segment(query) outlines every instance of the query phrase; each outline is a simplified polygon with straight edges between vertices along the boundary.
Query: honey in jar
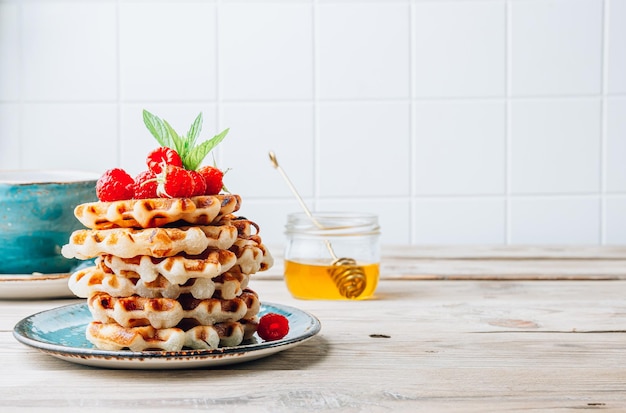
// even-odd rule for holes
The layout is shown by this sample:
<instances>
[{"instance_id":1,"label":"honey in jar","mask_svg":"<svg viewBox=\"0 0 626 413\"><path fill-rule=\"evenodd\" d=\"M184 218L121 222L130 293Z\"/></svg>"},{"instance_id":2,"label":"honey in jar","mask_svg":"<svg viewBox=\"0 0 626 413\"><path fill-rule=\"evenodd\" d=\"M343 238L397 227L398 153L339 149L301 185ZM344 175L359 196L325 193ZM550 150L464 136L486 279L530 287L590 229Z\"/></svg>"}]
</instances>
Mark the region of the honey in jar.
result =
<instances>
[{"instance_id":1,"label":"honey in jar","mask_svg":"<svg viewBox=\"0 0 626 413\"><path fill-rule=\"evenodd\" d=\"M371 214L316 212L309 216L303 213L290 214L286 225L287 242L285 253L285 267L284 274L287 288L294 297L302 299L359 300L370 298L374 295L378 282L380 265L380 232L377 217Z\"/></svg>"}]
</instances>

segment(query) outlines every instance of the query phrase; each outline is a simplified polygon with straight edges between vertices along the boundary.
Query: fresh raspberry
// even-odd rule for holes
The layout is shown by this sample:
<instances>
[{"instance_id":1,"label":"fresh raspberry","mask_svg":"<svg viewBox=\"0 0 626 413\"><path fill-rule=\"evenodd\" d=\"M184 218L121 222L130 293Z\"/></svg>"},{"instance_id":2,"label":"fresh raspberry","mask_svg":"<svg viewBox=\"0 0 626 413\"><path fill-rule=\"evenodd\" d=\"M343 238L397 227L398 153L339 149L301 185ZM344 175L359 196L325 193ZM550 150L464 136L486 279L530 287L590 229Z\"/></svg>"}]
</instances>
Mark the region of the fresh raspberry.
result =
<instances>
[{"instance_id":1,"label":"fresh raspberry","mask_svg":"<svg viewBox=\"0 0 626 413\"><path fill-rule=\"evenodd\" d=\"M272 341L281 339L286 336L289 331L289 323L287 318L282 315L274 313L268 313L260 318L256 333L265 341Z\"/></svg>"},{"instance_id":2,"label":"fresh raspberry","mask_svg":"<svg viewBox=\"0 0 626 413\"><path fill-rule=\"evenodd\" d=\"M161 173L163 165L171 165L179 167L183 167L183 164L181 158L177 152L173 149L168 147L158 147L149 153L147 157L146 162L148 168L156 174Z\"/></svg>"},{"instance_id":3,"label":"fresh raspberry","mask_svg":"<svg viewBox=\"0 0 626 413\"><path fill-rule=\"evenodd\" d=\"M193 170L189 170L188 172L191 176L194 183L194 188L192 196L195 196L204 195L206 191L206 182L203 176L197 171Z\"/></svg>"},{"instance_id":4,"label":"fresh raspberry","mask_svg":"<svg viewBox=\"0 0 626 413\"><path fill-rule=\"evenodd\" d=\"M205 195L212 195L219 194L223 187L223 179L224 173L216 167L206 165L200 168L198 171L204 178L206 183Z\"/></svg>"},{"instance_id":5,"label":"fresh raspberry","mask_svg":"<svg viewBox=\"0 0 626 413\"><path fill-rule=\"evenodd\" d=\"M127 172L120 168L116 168L105 171L96 183L96 193L99 200L105 202L110 202L114 201L132 199L134 194L134 180Z\"/></svg>"},{"instance_id":6,"label":"fresh raspberry","mask_svg":"<svg viewBox=\"0 0 626 413\"><path fill-rule=\"evenodd\" d=\"M134 190L134 198L138 199L157 198L157 185L156 174L150 170L145 170L135 177Z\"/></svg>"},{"instance_id":7,"label":"fresh raspberry","mask_svg":"<svg viewBox=\"0 0 626 413\"><path fill-rule=\"evenodd\" d=\"M193 186L194 184L191 175L184 168L171 165L167 165L165 170L161 173L157 175L157 183L158 181L157 194L159 197L180 198L191 197L193 193Z\"/></svg>"}]
</instances>

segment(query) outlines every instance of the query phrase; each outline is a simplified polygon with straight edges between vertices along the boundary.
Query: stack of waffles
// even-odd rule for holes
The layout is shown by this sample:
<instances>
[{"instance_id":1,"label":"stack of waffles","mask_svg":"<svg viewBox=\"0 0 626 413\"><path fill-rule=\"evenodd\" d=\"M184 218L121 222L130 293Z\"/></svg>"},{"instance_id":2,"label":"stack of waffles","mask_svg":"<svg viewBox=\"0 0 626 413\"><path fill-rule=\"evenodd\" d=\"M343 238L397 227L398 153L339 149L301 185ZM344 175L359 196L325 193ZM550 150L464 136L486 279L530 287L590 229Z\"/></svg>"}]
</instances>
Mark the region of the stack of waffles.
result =
<instances>
[{"instance_id":1,"label":"stack of waffles","mask_svg":"<svg viewBox=\"0 0 626 413\"><path fill-rule=\"evenodd\" d=\"M270 268L274 261L258 234L259 228L254 222L234 215L241 205L241 197L229 194L200 196L189 198L159 198L87 203L76 207L75 216L87 229L75 231L61 252L67 258L94 259L95 265L77 271L69 278L69 287L75 295L86 298L93 320L87 327L86 338L98 348L108 350L129 349L133 351L153 350L178 351L184 348L205 349L237 345L254 334L258 325L259 299L255 292L247 288L250 275Z\"/></svg>"}]
</instances>

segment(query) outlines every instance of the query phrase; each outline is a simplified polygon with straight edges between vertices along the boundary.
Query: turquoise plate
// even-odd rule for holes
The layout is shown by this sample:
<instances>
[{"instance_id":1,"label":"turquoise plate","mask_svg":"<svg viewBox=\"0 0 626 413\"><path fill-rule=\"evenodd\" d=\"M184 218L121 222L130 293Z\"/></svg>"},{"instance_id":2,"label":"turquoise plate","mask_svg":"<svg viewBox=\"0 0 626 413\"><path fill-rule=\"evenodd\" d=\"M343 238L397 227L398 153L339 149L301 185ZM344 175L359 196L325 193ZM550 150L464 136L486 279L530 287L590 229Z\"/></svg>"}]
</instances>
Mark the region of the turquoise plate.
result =
<instances>
[{"instance_id":1,"label":"turquoise plate","mask_svg":"<svg viewBox=\"0 0 626 413\"><path fill-rule=\"evenodd\" d=\"M265 303L261 305L260 316L272 312L284 315L289 321L290 330L287 336L279 340L267 342L263 341L255 335L250 341L236 347L226 347L210 350L184 350L176 352L152 351L135 352L126 350L116 351L98 350L85 337L85 331L92 318L86 303L81 303L60 307L35 314L25 318L15 325L13 335L19 342L53 356L71 362L96 367L132 369L175 369L209 367L239 363L265 357L296 346L315 336L322 329L318 319L312 315L296 308L282 305Z\"/></svg>"}]
</instances>

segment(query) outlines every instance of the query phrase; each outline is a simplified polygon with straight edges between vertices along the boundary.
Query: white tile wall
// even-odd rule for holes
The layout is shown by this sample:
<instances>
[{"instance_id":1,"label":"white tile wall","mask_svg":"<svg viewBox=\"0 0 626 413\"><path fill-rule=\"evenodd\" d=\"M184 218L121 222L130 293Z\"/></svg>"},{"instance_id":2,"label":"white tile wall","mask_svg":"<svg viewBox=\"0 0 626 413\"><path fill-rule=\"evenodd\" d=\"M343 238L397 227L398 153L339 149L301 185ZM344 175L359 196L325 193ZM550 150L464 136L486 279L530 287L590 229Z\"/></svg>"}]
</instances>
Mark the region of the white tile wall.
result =
<instances>
[{"instance_id":1,"label":"white tile wall","mask_svg":"<svg viewBox=\"0 0 626 413\"><path fill-rule=\"evenodd\" d=\"M505 200L490 197L476 198L467 198L448 197L444 198L418 199L413 203L413 211L414 221L412 229L412 238L416 244L501 244L506 242L505 228L506 218Z\"/></svg>"},{"instance_id":2,"label":"white tile wall","mask_svg":"<svg viewBox=\"0 0 626 413\"><path fill-rule=\"evenodd\" d=\"M434 2L416 2L413 12L414 47L415 96L419 98L440 97L503 97L505 93L506 35L505 1L450 2L446 1Z\"/></svg>"},{"instance_id":3,"label":"white tile wall","mask_svg":"<svg viewBox=\"0 0 626 413\"><path fill-rule=\"evenodd\" d=\"M622 245L626 244L626 197L623 196L607 197L605 210L606 222L604 230L605 238L604 243L611 245Z\"/></svg>"},{"instance_id":4,"label":"white tile wall","mask_svg":"<svg viewBox=\"0 0 626 413\"><path fill-rule=\"evenodd\" d=\"M606 156L604 160L606 173L606 191L612 193L626 192L626 98L609 98L606 102L606 145L605 152Z\"/></svg>"},{"instance_id":5,"label":"white tile wall","mask_svg":"<svg viewBox=\"0 0 626 413\"><path fill-rule=\"evenodd\" d=\"M33 101L115 101L117 97L117 74L116 70L118 53L116 42L117 37L116 4L107 2L26 2L20 5L21 17L18 21L20 31L19 38L21 99Z\"/></svg>"},{"instance_id":6,"label":"white tile wall","mask_svg":"<svg viewBox=\"0 0 626 413\"><path fill-rule=\"evenodd\" d=\"M239 4L224 3L219 9L219 18L218 23L219 37L218 42L219 56L218 60L220 97L225 100L274 100L279 99L302 100L311 99L313 94L313 34L312 30L313 18L310 5L305 3L295 3L252 2Z\"/></svg>"},{"instance_id":7,"label":"white tile wall","mask_svg":"<svg viewBox=\"0 0 626 413\"><path fill-rule=\"evenodd\" d=\"M317 73L316 82L319 99L355 99L410 98L409 79L409 51L410 31L409 4L405 2L358 2L356 3L327 3L319 5L316 12L316 53Z\"/></svg>"},{"instance_id":8,"label":"white tile wall","mask_svg":"<svg viewBox=\"0 0 626 413\"><path fill-rule=\"evenodd\" d=\"M565 197L525 198L516 198L511 201L510 210L511 225L509 234L511 243L516 244L533 244L540 238L547 244L570 244L574 245L595 244L599 243L601 239L600 228L600 201L598 196L577 197L573 196L563 196Z\"/></svg>"},{"instance_id":9,"label":"white tile wall","mask_svg":"<svg viewBox=\"0 0 626 413\"><path fill-rule=\"evenodd\" d=\"M568 99L519 100L509 103L510 141L510 170L511 192L515 194L535 194L580 193L598 192L600 188L601 128L601 101L595 98Z\"/></svg>"},{"instance_id":10,"label":"white tile wall","mask_svg":"<svg viewBox=\"0 0 626 413\"><path fill-rule=\"evenodd\" d=\"M119 6L118 32L119 78L120 96L123 101L153 101L166 100L183 102L199 100L215 100L216 96L216 18L216 6L210 3L158 2L151 4L131 2L121 2Z\"/></svg>"},{"instance_id":11,"label":"white tile wall","mask_svg":"<svg viewBox=\"0 0 626 413\"><path fill-rule=\"evenodd\" d=\"M415 133L415 194L420 195L503 195L505 191L505 104L501 101L465 101L459 102L439 101L419 102L414 105L415 113L414 129Z\"/></svg>"},{"instance_id":12,"label":"white tile wall","mask_svg":"<svg viewBox=\"0 0 626 413\"><path fill-rule=\"evenodd\" d=\"M265 242L281 245L286 214L299 209L281 177L271 166L266 153L273 149L311 208L360 210L379 214L385 244L626 244L626 0L187 0L82 0L0 0L0 168L70 168L100 171L119 165L135 175L145 168L145 156L156 144L143 125L141 112L144 108L164 117L183 133L198 113L203 112L205 139L229 127L229 137L207 161L229 169L225 185L245 198L241 213L259 222Z\"/></svg>"},{"instance_id":13,"label":"white tile wall","mask_svg":"<svg viewBox=\"0 0 626 413\"><path fill-rule=\"evenodd\" d=\"M603 15L603 0L518 0L510 2L509 21L511 58L510 71L511 93L515 96L598 94L601 90Z\"/></svg>"},{"instance_id":14,"label":"white tile wall","mask_svg":"<svg viewBox=\"0 0 626 413\"><path fill-rule=\"evenodd\" d=\"M624 23L626 20L626 1L622 0L611 0L605 4L607 18L605 20L605 24L609 30L604 30L608 34L606 40L608 45L606 54L607 70L607 88L608 93L617 94L622 94L626 93L626 76L623 75L626 71L626 26Z\"/></svg>"},{"instance_id":15,"label":"white tile wall","mask_svg":"<svg viewBox=\"0 0 626 413\"><path fill-rule=\"evenodd\" d=\"M20 92L19 87L19 58L20 54L19 47L19 7L14 4L0 4L0 40L0 73L0 99L4 101L18 100Z\"/></svg>"},{"instance_id":16,"label":"white tile wall","mask_svg":"<svg viewBox=\"0 0 626 413\"><path fill-rule=\"evenodd\" d=\"M410 112L408 103L384 102L325 103L319 103L317 112L318 142L318 189L320 197L368 197L375 193L377 197L400 196L408 196L410 192L409 180L410 146Z\"/></svg>"}]
</instances>

